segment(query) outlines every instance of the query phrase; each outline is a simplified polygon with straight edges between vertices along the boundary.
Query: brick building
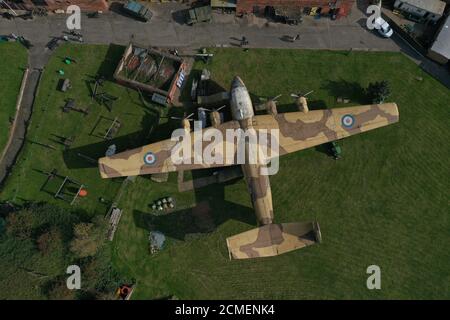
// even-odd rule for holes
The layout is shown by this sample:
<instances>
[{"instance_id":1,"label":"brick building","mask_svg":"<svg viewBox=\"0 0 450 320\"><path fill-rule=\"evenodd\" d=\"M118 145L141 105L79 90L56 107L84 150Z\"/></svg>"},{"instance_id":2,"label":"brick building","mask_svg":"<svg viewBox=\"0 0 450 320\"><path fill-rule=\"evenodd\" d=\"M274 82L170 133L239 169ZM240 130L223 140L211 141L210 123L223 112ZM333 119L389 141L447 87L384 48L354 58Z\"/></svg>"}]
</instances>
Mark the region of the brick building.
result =
<instances>
[{"instance_id":1,"label":"brick building","mask_svg":"<svg viewBox=\"0 0 450 320\"><path fill-rule=\"evenodd\" d=\"M346 16L350 11L356 0L237 0L236 7L236 12L238 15L245 14L255 14L259 15L264 14L266 7L283 8L300 9L307 13L311 12L321 12L321 14L328 14L331 9L338 9L338 16Z\"/></svg>"}]
</instances>

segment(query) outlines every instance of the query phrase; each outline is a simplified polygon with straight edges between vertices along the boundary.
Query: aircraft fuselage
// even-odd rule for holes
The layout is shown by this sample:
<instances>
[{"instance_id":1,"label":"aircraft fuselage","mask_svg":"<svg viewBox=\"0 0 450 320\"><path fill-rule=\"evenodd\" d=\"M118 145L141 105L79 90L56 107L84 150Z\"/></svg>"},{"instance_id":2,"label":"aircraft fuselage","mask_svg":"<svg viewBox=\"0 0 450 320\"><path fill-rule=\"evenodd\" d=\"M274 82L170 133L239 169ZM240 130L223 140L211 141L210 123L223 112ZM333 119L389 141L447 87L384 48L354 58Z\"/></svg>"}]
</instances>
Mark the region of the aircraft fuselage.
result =
<instances>
[{"instance_id":1,"label":"aircraft fuselage","mask_svg":"<svg viewBox=\"0 0 450 320\"><path fill-rule=\"evenodd\" d=\"M246 159L245 164L242 165L242 169L245 177L259 225L265 225L273 222L273 210L271 190L269 176L260 174L262 167L260 164L251 164L249 160L249 150L248 143L245 143L245 149ZM252 119L254 115L254 111L251 99L248 91L242 80L238 77L235 77L232 82L230 96L230 105L232 117L240 123L241 129L247 130L252 128Z\"/></svg>"}]
</instances>

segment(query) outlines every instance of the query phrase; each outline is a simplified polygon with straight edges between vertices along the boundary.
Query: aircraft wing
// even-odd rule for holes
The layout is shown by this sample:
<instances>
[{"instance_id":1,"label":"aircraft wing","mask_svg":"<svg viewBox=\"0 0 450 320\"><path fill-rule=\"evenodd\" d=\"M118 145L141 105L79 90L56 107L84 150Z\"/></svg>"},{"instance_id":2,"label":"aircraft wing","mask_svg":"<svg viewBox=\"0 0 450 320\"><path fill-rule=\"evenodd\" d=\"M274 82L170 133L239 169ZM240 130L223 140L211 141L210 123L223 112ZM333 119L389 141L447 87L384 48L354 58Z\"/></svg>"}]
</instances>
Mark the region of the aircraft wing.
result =
<instances>
[{"instance_id":1,"label":"aircraft wing","mask_svg":"<svg viewBox=\"0 0 450 320\"><path fill-rule=\"evenodd\" d=\"M399 113L396 103L385 103L387 104L370 105L310 111L306 113L300 112L291 112L274 115L260 115L254 117L253 126L256 130L267 129L279 129L279 156L301 150L328 142L336 140L391 124L399 121Z\"/></svg>"},{"instance_id":2,"label":"aircraft wing","mask_svg":"<svg viewBox=\"0 0 450 320\"><path fill-rule=\"evenodd\" d=\"M196 164L194 160L194 146L192 142L191 147L191 161L187 163L174 164L171 157L172 152L178 141L175 140L168 139L116 154L112 156L100 158L98 163L100 172L102 178L109 178L150 174L163 173L176 171L228 166L234 164L233 162L222 164L206 164L203 160L201 164ZM223 136L226 136L226 129L236 129L240 127L238 121L229 121L218 126L216 129L222 132ZM225 153L228 148L224 140L223 149L223 153L224 160L227 156ZM210 142L202 142L202 150L207 146ZM233 154L229 156L235 158L236 148L233 145ZM194 133L191 131L191 141L194 142Z\"/></svg>"},{"instance_id":3,"label":"aircraft wing","mask_svg":"<svg viewBox=\"0 0 450 320\"><path fill-rule=\"evenodd\" d=\"M397 105L393 103L383 104L310 111L306 113L302 112L293 112L274 115L259 115L252 118L252 125L256 132L263 130L278 129L279 156L311 147L398 122L399 116ZM171 155L177 142L170 139L165 140L127 151L112 156L99 159L99 167L102 178L108 178L170 172L176 171L228 166L238 164L236 160L236 145L231 140L231 148L227 147L229 142L224 138L221 152L224 159L229 159L220 164L210 164L203 162L196 164L193 158L186 163L176 164L171 160ZM241 128L238 121L230 121L219 125L216 129L220 131L223 137L226 137L226 130ZM194 155L194 133L191 131L191 154ZM208 141L202 141L201 152L210 144ZM227 154L226 150L231 150L232 154Z\"/></svg>"}]
</instances>

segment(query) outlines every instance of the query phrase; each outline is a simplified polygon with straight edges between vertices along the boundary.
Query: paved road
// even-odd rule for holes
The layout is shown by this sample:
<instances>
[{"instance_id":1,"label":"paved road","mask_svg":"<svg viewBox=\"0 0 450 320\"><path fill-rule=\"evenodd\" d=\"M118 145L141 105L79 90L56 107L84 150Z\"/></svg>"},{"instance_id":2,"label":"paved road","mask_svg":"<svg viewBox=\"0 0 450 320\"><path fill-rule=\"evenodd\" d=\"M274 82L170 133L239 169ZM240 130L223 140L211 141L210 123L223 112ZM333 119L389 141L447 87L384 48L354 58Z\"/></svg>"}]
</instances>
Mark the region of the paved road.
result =
<instances>
[{"instance_id":1,"label":"paved road","mask_svg":"<svg viewBox=\"0 0 450 320\"><path fill-rule=\"evenodd\" d=\"M233 46L239 42L232 38L241 38L244 34L249 41L249 47L313 48L322 49L374 48L380 50L399 50L398 46L392 41L380 37L375 33L369 31L359 25L365 22L363 13L355 7L352 13L349 17L334 21L327 18L316 20L310 17L306 17L304 23L298 26L290 26L272 23L267 24L265 19L257 18L237 18L233 15L227 14L214 14L213 23L206 23L190 26L183 24L180 12L184 5L176 4L151 4L154 16L149 23L142 23L113 12L106 13L97 18L89 18L82 16L82 31L86 43L109 43L124 44L129 42L132 36L138 42L155 46L176 47L223 46ZM0 19L0 34L14 33L24 36L36 45L48 43L51 36L60 36L66 28L66 15L53 15L46 17L40 17L26 21L21 19L11 20ZM295 36L298 32L301 36L301 40L294 43L283 40L283 36Z\"/></svg>"},{"instance_id":2,"label":"paved road","mask_svg":"<svg viewBox=\"0 0 450 320\"><path fill-rule=\"evenodd\" d=\"M147 23L139 22L112 11L103 14L98 18L89 18L83 13L81 24L84 42L98 44L126 44L132 39L139 43L163 47L181 47L197 48L203 46L221 46L228 47L238 45L241 38L245 36L249 42L249 47L276 48L342 49L343 50L354 49L388 51L402 51L414 60L420 66L450 88L450 74L447 69L419 55L404 41L396 34L391 40L380 37L376 32L367 30L365 26L366 21L364 0L360 0L355 6L349 16L335 21L325 18L317 20L311 17L305 17L303 23L298 26L289 26L281 24L269 23L264 19L252 17L238 18L231 14L213 13L213 23L204 23L192 26L188 26L183 23L182 11L187 7L177 3L151 4L150 6L154 15L151 21ZM27 21L20 19L12 20L0 19L0 34L6 34L13 33L24 36L28 39L37 47L43 48L53 36L61 36L66 29L66 15L52 15L47 17L40 17ZM293 43L285 40L286 36L290 37L300 34L300 40Z\"/></svg>"}]
</instances>

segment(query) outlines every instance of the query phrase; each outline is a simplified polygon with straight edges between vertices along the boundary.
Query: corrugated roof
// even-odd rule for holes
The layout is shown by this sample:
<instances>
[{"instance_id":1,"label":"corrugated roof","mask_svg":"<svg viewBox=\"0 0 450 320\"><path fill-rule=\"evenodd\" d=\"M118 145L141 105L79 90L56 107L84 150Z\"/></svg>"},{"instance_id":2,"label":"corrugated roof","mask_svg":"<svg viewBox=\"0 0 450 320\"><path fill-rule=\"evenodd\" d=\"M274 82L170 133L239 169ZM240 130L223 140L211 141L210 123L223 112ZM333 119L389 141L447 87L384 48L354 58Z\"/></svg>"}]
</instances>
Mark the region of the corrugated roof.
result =
<instances>
[{"instance_id":1,"label":"corrugated roof","mask_svg":"<svg viewBox=\"0 0 450 320\"><path fill-rule=\"evenodd\" d=\"M211 0L211 7L214 8L236 8L236 5L237 1L235 0Z\"/></svg>"},{"instance_id":2,"label":"corrugated roof","mask_svg":"<svg viewBox=\"0 0 450 320\"><path fill-rule=\"evenodd\" d=\"M401 2L406 3L425 10L431 13L442 15L444 12L446 4L445 2L438 0L401 0Z\"/></svg>"},{"instance_id":3,"label":"corrugated roof","mask_svg":"<svg viewBox=\"0 0 450 320\"><path fill-rule=\"evenodd\" d=\"M440 54L448 59L450 59L450 17L449 15L444 23L436 39L431 48L431 50Z\"/></svg>"}]
</instances>

